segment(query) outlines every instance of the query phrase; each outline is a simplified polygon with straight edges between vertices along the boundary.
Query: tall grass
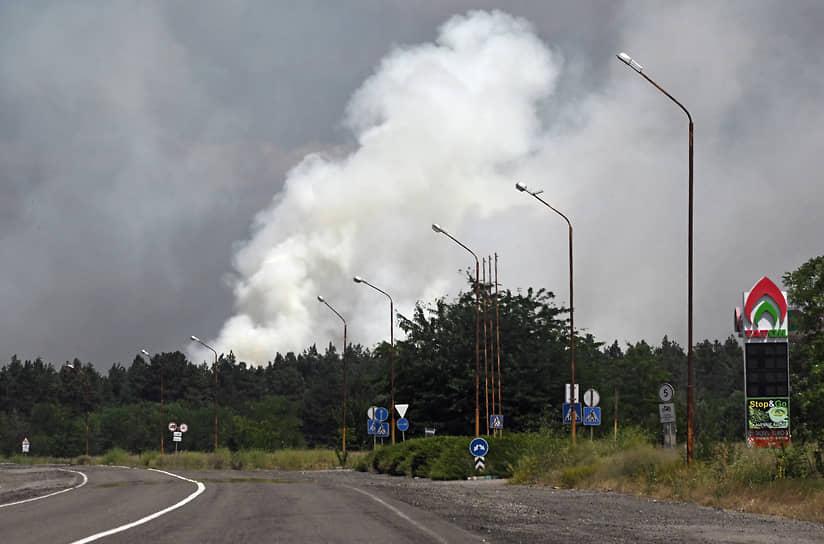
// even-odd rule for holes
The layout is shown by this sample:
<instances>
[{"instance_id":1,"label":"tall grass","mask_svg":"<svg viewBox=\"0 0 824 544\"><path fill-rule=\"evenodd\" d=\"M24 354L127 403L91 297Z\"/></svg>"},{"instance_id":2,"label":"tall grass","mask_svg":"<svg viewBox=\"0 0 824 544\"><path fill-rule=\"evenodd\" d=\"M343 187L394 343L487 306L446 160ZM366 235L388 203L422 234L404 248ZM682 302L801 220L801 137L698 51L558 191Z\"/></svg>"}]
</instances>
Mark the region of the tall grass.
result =
<instances>
[{"instance_id":1,"label":"tall grass","mask_svg":"<svg viewBox=\"0 0 824 544\"><path fill-rule=\"evenodd\" d=\"M292 471L297 470L316 470L340 468L340 463L333 450L312 449L300 450L278 450L271 452L260 450L247 450L233 452L223 447L214 452L193 452L187 451L163 455L156 451L147 451L140 454L132 454L119 448L115 448L100 456L81 456L73 458L57 458L16 455L8 459L10 463L22 464L114 465L148 468L187 470L251 470L262 469ZM365 454L358 452L348 452L348 463L355 463Z\"/></svg>"}]
</instances>

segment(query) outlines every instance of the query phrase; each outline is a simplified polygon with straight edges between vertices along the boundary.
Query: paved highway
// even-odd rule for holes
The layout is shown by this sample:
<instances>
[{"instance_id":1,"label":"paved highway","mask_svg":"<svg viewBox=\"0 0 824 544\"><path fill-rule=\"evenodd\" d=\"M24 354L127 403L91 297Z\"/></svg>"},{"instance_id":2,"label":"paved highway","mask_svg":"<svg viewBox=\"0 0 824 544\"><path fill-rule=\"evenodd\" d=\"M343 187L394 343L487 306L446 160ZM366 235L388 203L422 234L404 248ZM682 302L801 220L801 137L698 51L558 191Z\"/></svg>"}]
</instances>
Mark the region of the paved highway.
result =
<instances>
[{"instance_id":1,"label":"paved highway","mask_svg":"<svg viewBox=\"0 0 824 544\"><path fill-rule=\"evenodd\" d=\"M260 473L221 472L185 473L186 481L169 473L118 467L80 467L75 469L89 479L85 485L37 500L0 505L0 532L3 544L113 542L128 544L152 542L189 543L298 542L426 543L481 542L480 538L427 512L382 495L376 490L309 478L280 479L261 477ZM72 484L78 486L84 482L79 473ZM123 529L106 537L105 532Z\"/></svg>"}]
</instances>

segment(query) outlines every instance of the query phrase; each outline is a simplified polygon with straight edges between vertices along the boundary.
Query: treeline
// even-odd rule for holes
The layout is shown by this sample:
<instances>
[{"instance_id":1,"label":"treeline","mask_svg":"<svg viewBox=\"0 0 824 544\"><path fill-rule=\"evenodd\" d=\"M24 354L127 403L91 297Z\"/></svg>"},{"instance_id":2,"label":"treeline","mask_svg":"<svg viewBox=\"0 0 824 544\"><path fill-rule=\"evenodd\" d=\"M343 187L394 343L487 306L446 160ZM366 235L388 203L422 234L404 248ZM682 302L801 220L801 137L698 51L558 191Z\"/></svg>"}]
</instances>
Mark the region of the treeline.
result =
<instances>
[{"instance_id":1,"label":"treeline","mask_svg":"<svg viewBox=\"0 0 824 544\"><path fill-rule=\"evenodd\" d=\"M279 354L264 366L251 366L231 353L218 357L216 386L212 365L191 363L181 352L154 354L149 361L138 354L127 368L116 363L103 375L91 364L76 360L59 364L13 358L0 369L0 454L19 452L23 436L30 440L32 453L71 457L87 450L94 455L116 446L134 452L159 449L162 433L167 453L175 448L166 423L187 423L188 429L180 446L194 451L214 448L214 411L217 398L218 444L230 448L341 447L344 360L336 346L330 345L322 352L313 346L300 353ZM479 405L481 434L487 433L488 413L503 413L505 433L564 428L561 419L565 383L570 381L568 309L557 306L550 291L529 289L525 291L501 291L496 302L489 290L487 308L480 325L479 369ZM425 427L435 429L437 434L473 435L475 427L475 292L471 289L450 301L444 299L417 305L412 316L398 316L398 325L407 335L395 344L395 404L409 404L407 437L423 437ZM638 426L654 439L660 432L657 392L662 381L674 384L679 443L686 438L687 357L684 348L664 337L659 344L605 345L589 334L575 335L575 376L582 392L592 387L600 392L603 424L592 431L597 435L612 435L616 418L618 427ZM819 423L824 415L824 345L820 319L809 318L824 307L824 257L818 257L784 278L792 302L806 317L799 334L791 340L793 440L817 440L822 437ZM709 455L718 440L744 440L743 355L738 341L731 336L722 342L705 340L694 346L695 420L695 455ZM367 408L375 405L389 408L392 352L387 342L370 349L354 344L346 351L347 449L371 448L373 437L367 434ZM161 419L161 378L163 389L163 414ZM500 351L494 340L500 334Z\"/></svg>"}]
</instances>

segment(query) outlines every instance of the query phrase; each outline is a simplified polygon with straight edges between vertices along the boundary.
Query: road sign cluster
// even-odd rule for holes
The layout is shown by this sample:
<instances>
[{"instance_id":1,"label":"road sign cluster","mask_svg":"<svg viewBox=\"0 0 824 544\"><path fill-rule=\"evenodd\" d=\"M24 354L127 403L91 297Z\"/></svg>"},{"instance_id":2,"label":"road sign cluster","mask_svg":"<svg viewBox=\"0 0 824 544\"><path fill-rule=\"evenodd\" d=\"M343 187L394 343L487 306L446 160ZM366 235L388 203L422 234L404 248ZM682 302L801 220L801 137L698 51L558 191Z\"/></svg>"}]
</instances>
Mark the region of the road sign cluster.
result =
<instances>
[{"instance_id":1,"label":"road sign cluster","mask_svg":"<svg viewBox=\"0 0 824 544\"><path fill-rule=\"evenodd\" d=\"M584 393L583 398L585 407L582 407L581 403L577 402L578 398L578 384L575 384L575 397L576 403L572 404L571 386L566 383L566 401L563 405L563 423L567 424L571 424L574 416L576 423L581 422L585 425L601 425L601 409L597 406L600 400L600 396L597 390L589 389Z\"/></svg>"},{"instance_id":2,"label":"road sign cluster","mask_svg":"<svg viewBox=\"0 0 824 544\"><path fill-rule=\"evenodd\" d=\"M388 408L372 406L367 411L368 420L367 425L367 430L368 434L383 438L390 436L390 423L386 420L390 417ZM409 429L409 421L404 417L409 406L408 404L396 404L395 408L400 417L395 423L398 430L404 432Z\"/></svg>"},{"instance_id":3,"label":"road sign cluster","mask_svg":"<svg viewBox=\"0 0 824 544\"><path fill-rule=\"evenodd\" d=\"M177 448L177 443L182 441L183 433L187 432L188 428L187 424L182 423L178 426L175 422L171 422L168 424L168 428L173 434L173 443L174 441Z\"/></svg>"},{"instance_id":4,"label":"road sign cluster","mask_svg":"<svg viewBox=\"0 0 824 544\"><path fill-rule=\"evenodd\" d=\"M483 471L485 467L485 457L489 450L489 446L485 439L478 437L471 441L469 449L475 460L475 469L479 471Z\"/></svg>"}]
</instances>

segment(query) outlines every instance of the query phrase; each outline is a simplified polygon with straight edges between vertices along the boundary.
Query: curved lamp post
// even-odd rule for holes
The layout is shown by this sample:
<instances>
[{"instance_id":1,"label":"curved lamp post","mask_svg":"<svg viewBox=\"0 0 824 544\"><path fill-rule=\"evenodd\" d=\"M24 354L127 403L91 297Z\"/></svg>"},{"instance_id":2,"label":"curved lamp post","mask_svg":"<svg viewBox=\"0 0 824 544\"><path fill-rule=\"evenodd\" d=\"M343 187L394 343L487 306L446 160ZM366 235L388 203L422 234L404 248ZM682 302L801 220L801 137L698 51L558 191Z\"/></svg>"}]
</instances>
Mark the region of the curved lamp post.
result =
<instances>
[{"instance_id":1,"label":"curved lamp post","mask_svg":"<svg viewBox=\"0 0 824 544\"><path fill-rule=\"evenodd\" d=\"M475 355L476 364L475 367L475 435L480 437L479 416L479 330L480 308L479 281L479 261L476 254L464 244L455 238L437 224L432 224L432 230L437 233L443 234L465 249L474 257L476 264L475 288L476 294L476 332Z\"/></svg>"},{"instance_id":2,"label":"curved lamp post","mask_svg":"<svg viewBox=\"0 0 824 544\"><path fill-rule=\"evenodd\" d=\"M688 377L687 400L687 464L691 464L693 457L693 431L694 409L693 358L693 138L694 124L690 113L683 105L643 72L643 67L625 52L617 54L617 58L632 68L676 104L687 116L689 123L689 152L688 207Z\"/></svg>"},{"instance_id":3,"label":"curved lamp post","mask_svg":"<svg viewBox=\"0 0 824 544\"><path fill-rule=\"evenodd\" d=\"M530 191L525 184L518 182L515 185L516 189L522 192L526 192L531 195L560 216L567 222L569 235L569 277L570 309L570 361L571 371L572 431L572 443L575 444L576 436L576 421L577 417L575 409L575 404L576 400L575 396L574 351L574 319L573 276L573 229L568 217L545 201L539 195L543 190Z\"/></svg>"},{"instance_id":4,"label":"curved lamp post","mask_svg":"<svg viewBox=\"0 0 824 544\"><path fill-rule=\"evenodd\" d=\"M216 351L212 347L201 340L197 337L193 335L189 337L193 341L198 343L213 352L214 356L214 375L215 379L214 390L214 450L216 451L218 447L218 425L217 404L218 382L218 356Z\"/></svg>"},{"instance_id":5,"label":"curved lamp post","mask_svg":"<svg viewBox=\"0 0 824 544\"><path fill-rule=\"evenodd\" d=\"M342 451L344 455L346 452L346 412L347 390L346 354L347 338L347 323L341 314L326 301L320 294L317 298L319 302L324 304L341 319L344 325L343 346L343 353L342 357L343 367L343 384L342 431Z\"/></svg>"},{"instance_id":6,"label":"curved lamp post","mask_svg":"<svg viewBox=\"0 0 824 544\"><path fill-rule=\"evenodd\" d=\"M165 426L163 412L163 379L162 364L159 359L160 379L160 420L161 424L160 441L160 452L162 456L164 453L164 442ZM151 366L151 357L148 351L141 348L140 352Z\"/></svg>"},{"instance_id":7,"label":"curved lamp post","mask_svg":"<svg viewBox=\"0 0 824 544\"><path fill-rule=\"evenodd\" d=\"M84 398L85 428L85 454L88 458L89 452L89 425L88 420L89 420L88 397L89 395L88 390L89 388L87 379L85 373L80 375L80 377L83 388ZM76 377L78 372L82 372L82 364L80 369L77 369L72 362L66 362L64 366L75 371Z\"/></svg>"},{"instance_id":8,"label":"curved lamp post","mask_svg":"<svg viewBox=\"0 0 824 544\"><path fill-rule=\"evenodd\" d=\"M375 286L359 276L354 276L352 280L356 283L362 283L385 295L390 300L390 349L391 371L391 383L390 387L391 391L391 443L395 445L395 414L394 391L394 369L395 365L394 342L394 309L392 297L386 292Z\"/></svg>"}]
</instances>

